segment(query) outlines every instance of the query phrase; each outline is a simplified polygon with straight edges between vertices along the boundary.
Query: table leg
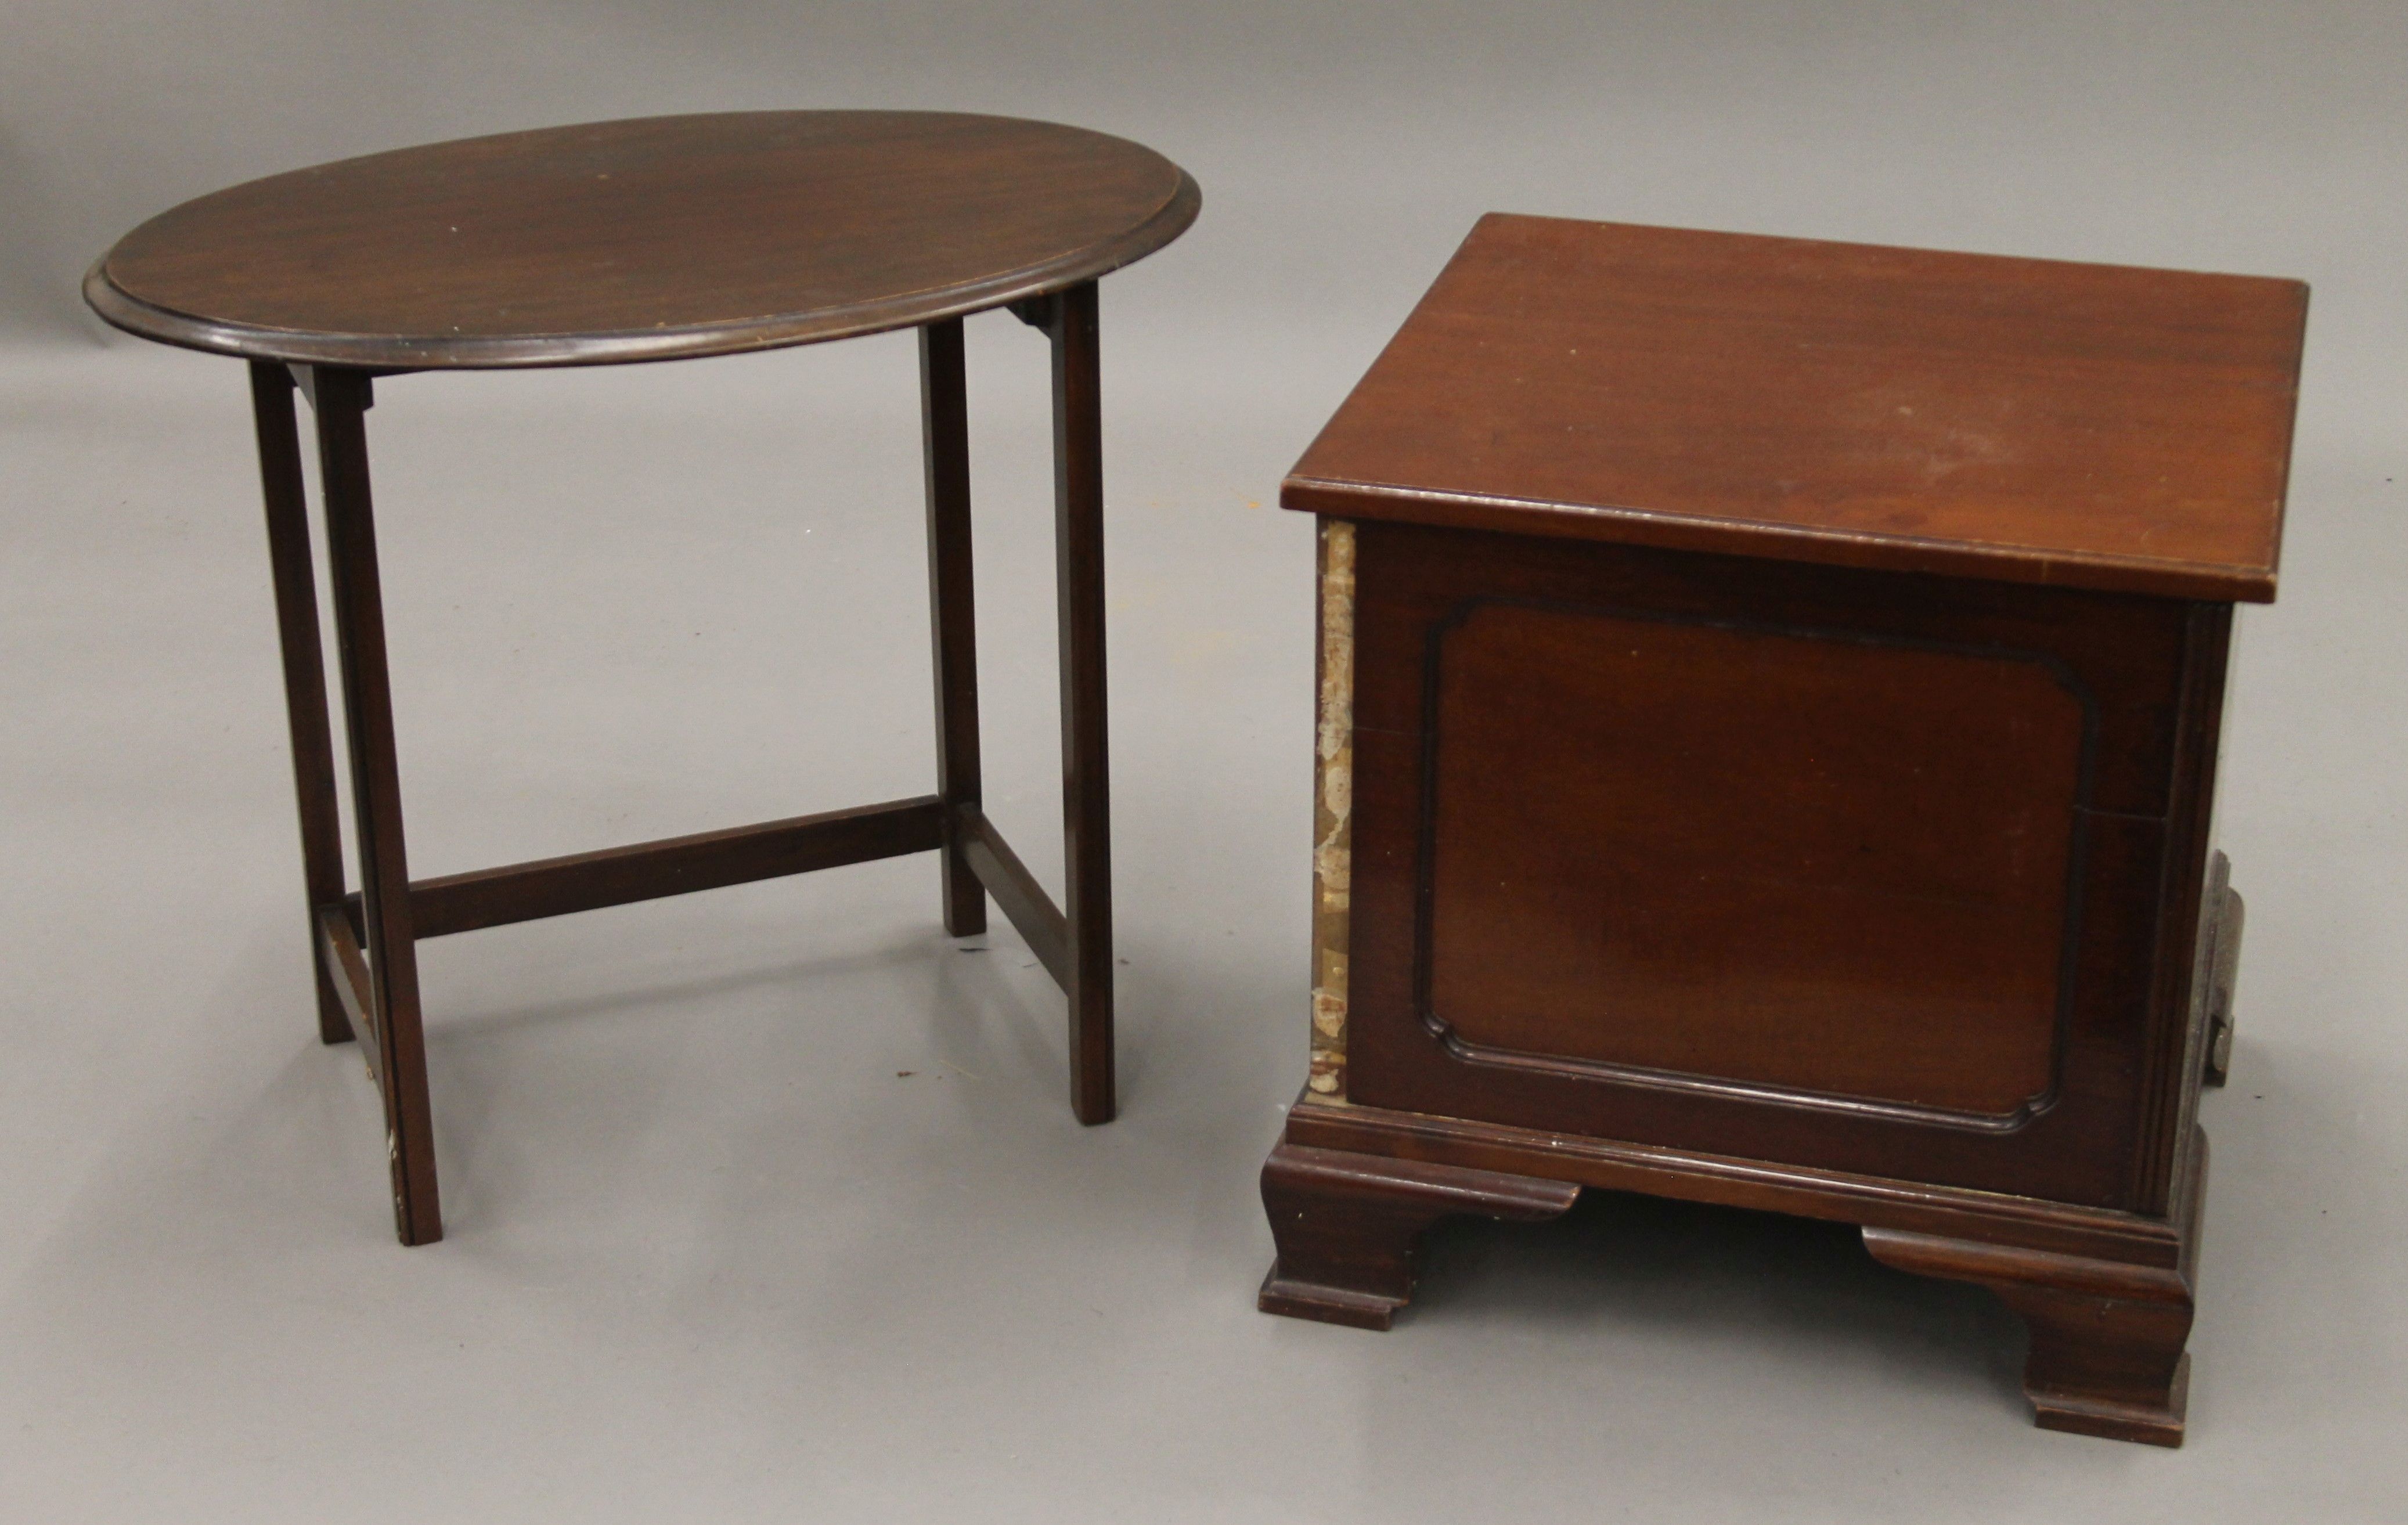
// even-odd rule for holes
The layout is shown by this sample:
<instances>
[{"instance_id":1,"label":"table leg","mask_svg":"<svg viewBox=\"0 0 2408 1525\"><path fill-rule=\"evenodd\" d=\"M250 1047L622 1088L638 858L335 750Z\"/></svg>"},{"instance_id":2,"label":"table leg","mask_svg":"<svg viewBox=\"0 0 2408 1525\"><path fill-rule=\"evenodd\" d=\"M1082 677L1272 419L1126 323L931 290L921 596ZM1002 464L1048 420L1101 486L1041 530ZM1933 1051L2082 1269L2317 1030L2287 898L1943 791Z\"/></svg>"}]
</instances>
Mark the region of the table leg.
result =
<instances>
[{"instance_id":1,"label":"table leg","mask_svg":"<svg viewBox=\"0 0 2408 1525\"><path fill-rule=\"evenodd\" d=\"M944 805L945 843L940 855L944 927L955 938L982 933L987 927L985 892L966 856L961 810L979 808L982 798L979 726L968 454L963 325L958 317L924 325L920 331L920 344L938 758L938 793Z\"/></svg>"},{"instance_id":2,"label":"table leg","mask_svg":"<svg viewBox=\"0 0 2408 1525\"><path fill-rule=\"evenodd\" d=\"M319 367L310 389L315 408L363 892L362 941L370 977L371 1025L388 1127L389 1153L398 1235L405 1244L428 1244L441 1238L412 922L363 414L369 403L368 377L358 372Z\"/></svg>"},{"instance_id":3,"label":"table leg","mask_svg":"<svg viewBox=\"0 0 2408 1525\"><path fill-rule=\"evenodd\" d=\"M1059 293L1051 303L1056 482L1057 585L1066 833L1066 916L1069 928L1071 977L1067 983L1070 1017L1072 1110L1083 1124L1107 1123L1115 1114L1110 830L1106 697L1103 514L1096 286L1091 282Z\"/></svg>"},{"instance_id":4,"label":"table leg","mask_svg":"<svg viewBox=\"0 0 2408 1525\"><path fill-rule=\"evenodd\" d=\"M339 820L322 655L292 379L282 365L255 362L249 367L281 652L308 913L306 933L315 984L321 1041L333 1045L355 1037L318 950L320 910L340 903L344 894Z\"/></svg>"}]
</instances>

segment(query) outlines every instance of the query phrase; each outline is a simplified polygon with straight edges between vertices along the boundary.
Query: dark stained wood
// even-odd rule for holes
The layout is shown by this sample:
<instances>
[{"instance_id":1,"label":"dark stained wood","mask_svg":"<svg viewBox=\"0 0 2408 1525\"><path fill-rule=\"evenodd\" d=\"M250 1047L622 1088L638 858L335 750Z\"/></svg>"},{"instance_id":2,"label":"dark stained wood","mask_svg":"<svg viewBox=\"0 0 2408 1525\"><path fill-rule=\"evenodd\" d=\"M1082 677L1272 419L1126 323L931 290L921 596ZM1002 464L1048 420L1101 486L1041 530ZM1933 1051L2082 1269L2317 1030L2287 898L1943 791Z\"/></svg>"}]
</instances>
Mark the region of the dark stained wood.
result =
<instances>
[{"instance_id":1,"label":"dark stained wood","mask_svg":"<svg viewBox=\"0 0 2408 1525\"><path fill-rule=\"evenodd\" d=\"M255 362L251 367L251 393L284 680L290 748L295 787L308 936L316 942L320 909L343 896L344 876L334 758L308 520L308 511L291 378L281 366ZM314 971L321 1041L330 1044L352 1041L353 1025L345 1015L338 988L323 966Z\"/></svg>"},{"instance_id":2,"label":"dark stained wood","mask_svg":"<svg viewBox=\"0 0 2408 1525\"><path fill-rule=\"evenodd\" d=\"M283 657L322 1040L361 1038L386 1111L398 1233L406 1244L441 1237L414 950L419 939L923 851L942 853L944 923L957 936L982 930L992 893L1068 997L1073 1112L1091 1125L1114 1115L1099 388L1096 278L1168 243L1197 215L1197 188L1159 154L1104 135L1039 122L923 112L761 112L599 123L406 150L271 178L186 204L136 229L87 276L86 297L109 323L163 341L249 356ZM938 795L426 880L408 878L364 425L374 378L398 371L643 361L796 344L908 325L920 327L939 787ZM1052 338L1068 910L1058 909L982 813L963 313L1004 306ZM363 887L345 894L293 391L316 410Z\"/></svg>"},{"instance_id":3,"label":"dark stained wood","mask_svg":"<svg viewBox=\"0 0 2408 1525\"><path fill-rule=\"evenodd\" d=\"M2033 1336L2026 1382L2041 1424L2048 1428L2178 1446L2204 1173L2204 1135L2194 1135L2192 1187L2171 1219L2065 1208L2009 1196L1913 1187L1898 1181L1830 1173L1315 1101L1308 1096L1294 1107L1285 1138L1265 1165L1263 1190L1280 1254L1259 1302L1264 1311L1383 1330L1410 1293L1412 1246L1438 1217L1465 1212L1539 1220L1565 1210L1582 1185L1863 1224L1868 1250L1899 1270L1989 1286L2026 1319ZM1466 1201L1467 1181L1484 1201Z\"/></svg>"},{"instance_id":4,"label":"dark stained wood","mask_svg":"<svg viewBox=\"0 0 2408 1525\"><path fill-rule=\"evenodd\" d=\"M2054 1202L2042 1199L1936 1185L1901 1175L1853 1173L1759 1158L1718 1154L1371 1106L1356 1102L1331 1104L1307 1094L1291 1109L1283 1138L1294 1146L1450 1165L1651 1195L1987 1243L2007 1244L2138 1265L2174 1266L2181 1254L2180 1233L2167 1217Z\"/></svg>"},{"instance_id":5,"label":"dark stained wood","mask_svg":"<svg viewBox=\"0 0 2408 1525\"><path fill-rule=\"evenodd\" d=\"M1290 475L1282 501L1306 511L2218 600L2272 598L2307 291L2296 282L1492 214L1481 221L1393 341Z\"/></svg>"},{"instance_id":6,"label":"dark stained wood","mask_svg":"<svg viewBox=\"0 0 2408 1525\"><path fill-rule=\"evenodd\" d=\"M1285 501L1323 511L1323 671L1352 677L1323 695L1316 882L1337 938L1316 975L1312 1067L1265 1186L1309 1152L1315 1183L1443 1169L1650 1193L1855 1222L1886 1262L1993 1288L2031 1328L2027 1388L2042 1426L2172 1446L2181 1440L2206 1155L2199 1096L2226 1065L2241 912L2212 835L2233 598L2272 597L2302 294L2280 282L1512 219L1485 220L1288 482ZM1391 1287L1412 1230L1385 1192L1313 1186L1309 1254ZM1265 1298L1271 1311L1344 1318L1361 1298Z\"/></svg>"},{"instance_id":7,"label":"dark stained wood","mask_svg":"<svg viewBox=\"0 0 2408 1525\"><path fill-rule=\"evenodd\" d=\"M2034 1331L2029 1388L2041 1424L2091 1434L2178 1445L2205 1147L2193 1119L2220 988L2229 991L2224 870L2208 842L2229 611L2215 605L1369 523L1355 526L1351 942L1345 1106L1300 1102L1283 1134L1286 1146L1635 1190L1858 1222L1893 1264L1993 1287ZM2010 964L1980 974L1992 1004L1971 1014L1933 973L1985 938L1929 919L2028 906L1985 934ZM1350 1230L1340 1196L1321 1211L1323 1237L1365 1247L1396 1243L1395 1226L1368 1207ZM1881 928L1911 932L1876 956L1828 961ZM1834 942L1829 900L1855 897L1850 927ZM2040 1072L2046 1091L1997 1115Z\"/></svg>"},{"instance_id":8,"label":"dark stained wood","mask_svg":"<svg viewBox=\"0 0 2408 1525\"><path fill-rule=\"evenodd\" d=\"M968 444L963 328L959 320L945 320L921 328L920 352L939 795L945 809L941 887L943 923L950 934L965 938L987 929L985 896L966 857L957 824L962 808L978 809L982 799L979 717Z\"/></svg>"},{"instance_id":9,"label":"dark stained wood","mask_svg":"<svg viewBox=\"0 0 2408 1525\"><path fill-rule=\"evenodd\" d=\"M942 805L935 796L917 798L418 881L409 885L414 937L422 940L939 849L943 842Z\"/></svg>"},{"instance_id":10,"label":"dark stained wood","mask_svg":"<svg viewBox=\"0 0 2408 1525\"><path fill-rule=\"evenodd\" d=\"M1349 1095L1358 1102L1878 1175L1910 1168L1915 1180L2119 1209L2152 1208L2166 1187L2143 1166L2151 1045L2154 976L2180 755L2172 731L2190 650L2187 606L2157 599L1369 523L1356 536ZM1545 611L1550 643L1522 649L1527 671L1454 663L1454 644L1502 611Z\"/></svg>"},{"instance_id":11,"label":"dark stained wood","mask_svg":"<svg viewBox=\"0 0 2408 1525\"><path fill-rule=\"evenodd\" d=\"M371 1078L381 1089L383 1082L379 1060L380 1046L374 1026L375 1008L372 978L367 966L358 928L340 908L329 906L317 912L314 928L320 972L335 990L340 1014L347 1023L346 1040L357 1039Z\"/></svg>"},{"instance_id":12,"label":"dark stained wood","mask_svg":"<svg viewBox=\"0 0 2408 1525\"><path fill-rule=\"evenodd\" d=\"M1422 1235L1438 1221L1450 1216L1481 1216L1513 1221L1542 1221L1561 1216L1577 1201L1581 1187L1556 1180L1282 1144L1274 1149L1261 1172L1261 1193L1279 1251L1257 1297L1260 1311L1385 1331L1414 1289Z\"/></svg>"},{"instance_id":13,"label":"dark stained wood","mask_svg":"<svg viewBox=\"0 0 2408 1525\"><path fill-rule=\"evenodd\" d=\"M1201 200L1192 179L1152 150L1093 131L1013 119L935 112L787 111L665 117L538 130L406 149L274 176L193 200L142 224L93 266L84 292L107 321L153 339L251 357L403 369L572 365L724 353L919 325L1082 284L1164 246L1192 223Z\"/></svg>"},{"instance_id":14,"label":"dark stained wood","mask_svg":"<svg viewBox=\"0 0 2408 1525\"><path fill-rule=\"evenodd\" d=\"M1493 599L1465 607L1439 630L1429 832L1446 845L1428 868L1430 991L1424 1017L1494 1062L1570 1066L1574 1072L1669 1072L1882 1102L1975 1124L2013 1125L2054 1092L2064 942L2087 769L2088 698L2050 657L1929 640L1888 640L1758 621L1667 618L1654 613Z\"/></svg>"},{"instance_id":15,"label":"dark stained wood","mask_svg":"<svg viewBox=\"0 0 2408 1525\"><path fill-rule=\"evenodd\" d=\"M1069 1003L1072 1104L1079 1120L1091 1126L1111 1121L1116 1113L1107 708L1105 577L1097 292L1091 282L1054 295L1047 313L1052 339L1055 445L1058 637L1066 828L1066 890L1063 908L1069 932L1069 975L1064 982Z\"/></svg>"},{"instance_id":16,"label":"dark stained wood","mask_svg":"<svg viewBox=\"0 0 2408 1525\"><path fill-rule=\"evenodd\" d=\"M967 864L1055 982L1069 993L1076 977L1069 923L989 819L973 806L956 811L957 839L962 842ZM1080 1057L1073 1048L1073 1066Z\"/></svg>"},{"instance_id":17,"label":"dark stained wood","mask_svg":"<svg viewBox=\"0 0 2408 1525\"><path fill-rule=\"evenodd\" d=\"M2173 1447L2184 1438L2190 1360L2185 1348L2194 1317L2199 1209L2204 1195L2205 1135L2192 1134L2198 1188L2190 1194L2175 1266L2152 1267L1870 1227L1863 1231L1866 1247L1876 1259L1903 1271L1986 1286L2025 1319L2030 1338L2024 1385L2042 1428Z\"/></svg>"},{"instance_id":18,"label":"dark stained wood","mask_svg":"<svg viewBox=\"0 0 2408 1525\"><path fill-rule=\"evenodd\" d=\"M365 432L368 382L348 372L319 368L310 390L315 409L339 658L350 746L358 858L362 876L366 960L370 973L370 1021L380 1051L374 1067L385 1107L396 1230L404 1244L427 1244L442 1238L428 1098L412 919Z\"/></svg>"},{"instance_id":19,"label":"dark stained wood","mask_svg":"<svg viewBox=\"0 0 2408 1525\"><path fill-rule=\"evenodd\" d=\"M2164 1210L2194 1129L2208 1042L2212 924L2219 907L2208 885L2214 852L2214 786L2224 723L2223 698L2229 659L2232 608L2224 604L2194 604L2186 608L2185 659L2176 695L2177 744L2166 813L2166 843L2158 872L2158 938L2149 963L2154 983L2140 1025L2144 1034L2140 1057L2143 1102L2134 1167L2133 1201L2145 1210Z\"/></svg>"}]
</instances>

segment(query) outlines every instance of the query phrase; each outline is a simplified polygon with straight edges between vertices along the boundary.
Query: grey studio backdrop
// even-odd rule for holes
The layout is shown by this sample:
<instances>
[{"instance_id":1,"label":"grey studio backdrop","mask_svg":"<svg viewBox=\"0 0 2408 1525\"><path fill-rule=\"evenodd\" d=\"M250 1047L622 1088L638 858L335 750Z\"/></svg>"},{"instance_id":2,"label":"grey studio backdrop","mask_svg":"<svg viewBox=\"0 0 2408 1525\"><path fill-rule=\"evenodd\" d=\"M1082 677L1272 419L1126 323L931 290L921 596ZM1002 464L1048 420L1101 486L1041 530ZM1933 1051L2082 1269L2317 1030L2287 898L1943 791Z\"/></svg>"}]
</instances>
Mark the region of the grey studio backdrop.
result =
<instances>
[{"instance_id":1,"label":"grey studio backdrop","mask_svg":"<svg viewBox=\"0 0 2408 1525\"><path fill-rule=\"evenodd\" d=\"M2400 1519L2408 1482L2402 1293L2408 829L2399 806L2408 467L2408 9L2390 4L1190 5L157 4L10 0L0 55L0 1520ZM1416 1311L1386 1337L1257 1316L1251 1299L1270 1253L1253 1178L1305 1067L1312 526L1274 508L1277 481L1479 213L1491 209L2300 277L2315 285L2281 604L2243 619L2221 819L2250 911L2233 1085L2204 1106L2214 1150L2188 1446L2172 1454L2032 1431L2017 1388L2021 1331L1985 1295L1876 1268L1845 1229L1611 1199L1552 1229L1442 1230ZM226 182L386 146L611 115L793 106L912 106L1042 116L1131 136L1187 165L1207 194L1193 234L1103 288L1124 1119L1082 1130L1063 1106L1060 998L1008 929L959 950L939 929L934 862L921 857L433 942L422 950L450 1239L416 1252L392 1243L375 1102L353 1054L315 1042L265 556L240 367L108 336L75 299L83 266L140 218ZM908 335L763 356L594 373L407 378L382 385L371 424L414 869L426 874L914 793L932 776L914 367ZM1048 881L1059 883L1043 346L999 314L968 325L990 808Z\"/></svg>"}]
</instances>

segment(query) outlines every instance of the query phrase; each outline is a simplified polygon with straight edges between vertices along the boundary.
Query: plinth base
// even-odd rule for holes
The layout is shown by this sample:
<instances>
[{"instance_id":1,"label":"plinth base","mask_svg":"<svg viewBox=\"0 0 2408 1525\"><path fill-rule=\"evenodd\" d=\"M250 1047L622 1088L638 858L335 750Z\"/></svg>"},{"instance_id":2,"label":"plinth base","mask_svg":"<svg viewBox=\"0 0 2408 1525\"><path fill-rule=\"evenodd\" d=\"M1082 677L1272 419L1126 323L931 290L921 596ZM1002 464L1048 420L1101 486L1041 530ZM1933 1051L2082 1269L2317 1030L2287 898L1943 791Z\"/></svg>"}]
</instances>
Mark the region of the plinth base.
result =
<instances>
[{"instance_id":1,"label":"plinth base","mask_svg":"<svg viewBox=\"0 0 2408 1525\"><path fill-rule=\"evenodd\" d=\"M1385 1331L1412 1294L1422 1237L1440 1218L1469 1215L1535 1223L1563 1215L1587 1186L1858 1223L1873 1258L1904 1272L1986 1286L2026 1320L2032 1340L2024 1383L2041 1428L2176 1447L2184 1435L2197 1254L2206 1174L2206 1136L2195 1129L2172 1215L2163 1219L1982 1193L1307 1100L1298 1103L1262 1172L1262 1191L1278 1254L1257 1299L1263 1312Z\"/></svg>"}]
</instances>

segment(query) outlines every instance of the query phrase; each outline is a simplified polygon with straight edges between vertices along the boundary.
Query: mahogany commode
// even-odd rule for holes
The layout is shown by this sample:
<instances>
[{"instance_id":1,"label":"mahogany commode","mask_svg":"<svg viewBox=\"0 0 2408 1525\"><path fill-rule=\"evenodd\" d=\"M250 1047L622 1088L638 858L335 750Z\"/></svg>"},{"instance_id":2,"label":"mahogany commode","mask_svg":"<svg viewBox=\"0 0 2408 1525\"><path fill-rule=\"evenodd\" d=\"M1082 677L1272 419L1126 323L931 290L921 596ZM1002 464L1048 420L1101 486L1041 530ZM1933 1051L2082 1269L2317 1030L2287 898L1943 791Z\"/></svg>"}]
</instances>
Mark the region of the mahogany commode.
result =
<instances>
[{"instance_id":1,"label":"mahogany commode","mask_svg":"<svg viewBox=\"0 0 2408 1525\"><path fill-rule=\"evenodd\" d=\"M1882 1261L1994 1288L2031 1328L2026 1386L2043 1426L2172 1446L2181 1438L2206 1157L2197 1100L2227 1065L2242 907L2213 842L2214 786L2234 602L2272 600L2306 298L2295 282L1503 216L1484 218L1283 484L1283 503L1321 518L1321 657L1312 1075L1261 1179L1279 1255L1260 1296L1266 1311L1383 1329L1411 1293L1419 1235L1449 1214L1545 1219L1594 1186L1851 1221Z\"/></svg>"},{"instance_id":2,"label":"mahogany commode","mask_svg":"<svg viewBox=\"0 0 2408 1525\"><path fill-rule=\"evenodd\" d=\"M413 943L419 939L922 851L941 854L943 924L955 936L983 931L990 893L1069 998L1072 1110L1083 1123L1109 1121L1114 1105L1096 280L1184 232L1200 205L1195 182L1164 157L1125 140L1057 124L939 112L809 111L666 117L510 134L372 155L261 180L187 203L135 229L91 270L84 295L105 320L139 336L250 360L324 1042L360 1040L386 1108L398 1236L413 1245L441 1237ZM739 352L905 328L919 331L938 736L938 791L889 803L413 883L407 867L364 427L374 378L421 371L609 364ZM962 318L1003 306L1051 338L1067 883L1058 909L982 812ZM314 405L362 886L347 896L295 408L294 384Z\"/></svg>"}]
</instances>

